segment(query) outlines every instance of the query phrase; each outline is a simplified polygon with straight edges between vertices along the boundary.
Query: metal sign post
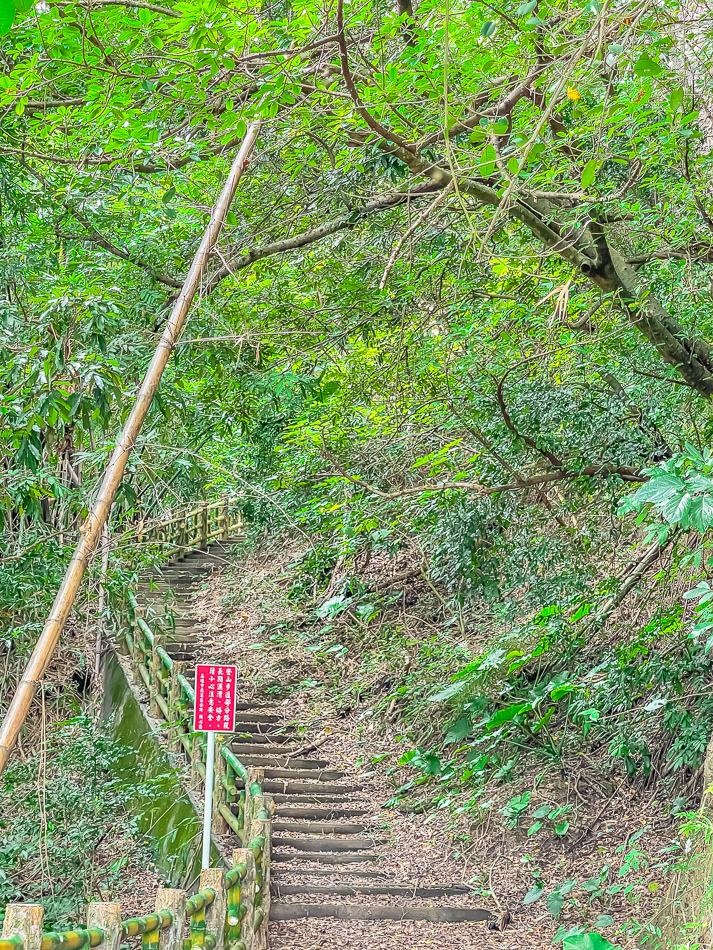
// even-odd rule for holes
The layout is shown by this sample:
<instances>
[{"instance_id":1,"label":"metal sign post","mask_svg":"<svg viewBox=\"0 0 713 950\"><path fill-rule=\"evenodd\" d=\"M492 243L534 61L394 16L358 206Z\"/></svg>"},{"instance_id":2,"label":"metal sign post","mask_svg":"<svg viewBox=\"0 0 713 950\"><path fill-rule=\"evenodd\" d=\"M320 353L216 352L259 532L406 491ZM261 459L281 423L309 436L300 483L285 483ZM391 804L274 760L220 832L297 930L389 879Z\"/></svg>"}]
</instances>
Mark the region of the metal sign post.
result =
<instances>
[{"instance_id":1,"label":"metal sign post","mask_svg":"<svg viewBox=\"0 0 713 950\"><path fill-rule=\"evenodd\" d=\"M235 728L235 714L237 667L208 663L196 665L194 720L194 732L207 731L207 741L205 771L205 792L203 822L202 861L202 869L210 868L210 859L215 743L215 732L233 732Z\"/></svg>"}]
</instances>

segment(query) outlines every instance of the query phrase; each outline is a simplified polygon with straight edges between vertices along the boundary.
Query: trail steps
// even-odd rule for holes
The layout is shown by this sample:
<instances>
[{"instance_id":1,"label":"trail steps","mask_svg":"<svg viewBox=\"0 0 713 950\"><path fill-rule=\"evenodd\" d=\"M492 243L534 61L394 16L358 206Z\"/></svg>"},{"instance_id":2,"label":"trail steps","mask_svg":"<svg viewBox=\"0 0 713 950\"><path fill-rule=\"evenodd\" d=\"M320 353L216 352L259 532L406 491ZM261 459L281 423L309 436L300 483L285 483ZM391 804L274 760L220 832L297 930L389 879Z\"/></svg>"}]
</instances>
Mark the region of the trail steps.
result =
<instances>
[{"instance_id":1,"label":"trail steps","mask_svg":"<svg viewBox=\"0 0 713 950\"><path fill-rule=\"evenodd\" d=\"M245 765L264 769L263 790L272 794L275 808L272 830L270 920L283 921L322 918L367 921L391 921L474 922L492 918L491 912L473 905L471 891L463 885L429 886L427 882L404 882L379 867L385 857L381 849L390 839L374 816L379 810L354 776L332 766L328 760L310 757L310 746L298 745L296 726L284 723L284 709L267 705L256 706L241 702L237 706L236 730L229 742L232 750ZM232 539L225 542L210 545L207 551L194 551L140 582L140 596L149 617L171 618L164 642L169 653L187 660L190 679L202 630L192 614L190 599L212 573L224 565ZM225 836L225 854L240 843L232 833Z\"/></svg>"}]
</instances>

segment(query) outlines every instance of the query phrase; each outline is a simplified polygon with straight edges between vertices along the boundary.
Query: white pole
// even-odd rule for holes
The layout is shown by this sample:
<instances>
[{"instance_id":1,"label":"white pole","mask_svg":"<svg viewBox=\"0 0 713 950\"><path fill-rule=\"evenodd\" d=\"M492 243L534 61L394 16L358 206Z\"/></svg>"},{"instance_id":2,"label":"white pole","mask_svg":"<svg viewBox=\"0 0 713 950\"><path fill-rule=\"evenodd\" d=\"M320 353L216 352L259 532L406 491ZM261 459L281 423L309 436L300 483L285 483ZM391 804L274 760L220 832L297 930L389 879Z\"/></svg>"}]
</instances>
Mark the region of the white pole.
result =
<instances>
[{"instance_id":1,"label":"white pole","mask_svg":"<svg viewBox=\"0 0 713 950\"><path fill-rule=\"evenodd\" d=\"M205 792L203 826L202 859L202 869L210 868L211 833L214 765L215 745L215 735L214 731L208 731L205 770Z\"/></svg>"}]
</instances>

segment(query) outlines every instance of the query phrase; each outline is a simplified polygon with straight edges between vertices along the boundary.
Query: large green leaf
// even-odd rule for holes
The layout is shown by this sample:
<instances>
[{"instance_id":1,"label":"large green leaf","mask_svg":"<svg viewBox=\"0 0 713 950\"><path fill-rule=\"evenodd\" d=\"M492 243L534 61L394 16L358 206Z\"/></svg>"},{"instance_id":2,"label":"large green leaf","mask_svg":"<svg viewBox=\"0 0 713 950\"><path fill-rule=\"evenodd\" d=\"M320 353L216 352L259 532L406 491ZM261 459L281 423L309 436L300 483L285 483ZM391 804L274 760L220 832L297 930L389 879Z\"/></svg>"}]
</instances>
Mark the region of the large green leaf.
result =
<instances>
[{"instance_id":1,"label":"large green leaf","mask_svg":"<svg viewBox=\"0 0 713 950\"><path fill-rule=\"evenodd\" d=\"M692 525L703 534L713 523L713 496L698 496L693 499L690 505L688 512L688 517Z\"/></svg>"},{"instance_id":2,"label":"large green leaf","mask_svg":"<svg viewBox=\"0 0 713 950\"><path fill-rule=\"evenodd\" d=\"M635 500L640 503L644 503L648 502L660 504L669 498L675 493L684 490L686 486L682 479L677 476L668 474L653 476L650 481L637 490L634 496Z\"/></svg>"},{"instance_id":3,"label":"large green leaf","mask_svg":"<svg viewBox=\"0 0 713 950\"><path fill-rule=\"evenodd\" d=\"M661 510L663 517L671 524L677 524L682 522L686 522L689 516L689 509L693 499L691 495L687 492L680 496L674 496L669 499L662 505Z\"/></svg>"},{"instance_id":4,"label":"large green leaf","mask_svg":"<svg viewBox=\"0 0 713 950\"><path fill-rule=\"evenodd\" d=\"M15 16L15 7L12 0L0 0L0 35L8 34L13 24Z\"/></svg>"},{"instance_id":5,"label":"large green leaf","mask_svg":"<svg viewBox=\"0 0 713 950\"><path fill-rule=\"evenodd\" d=\"M546 901L547 907L550 913L554 917L558 917L562 910L565 902L565 897L559 890L555 890L548 895Z\"/></svg>"},{"instance_id":6,"label":"large green leaf","mask_svg":"<svg viewBox=\"0 0 713 950\"><path fill-rule=\"evenodd\" d=\"M618 950L617 946L608 941L607 939L595 933L575 935L564 939L563 946L563 950Z\"/></svg>"},{"instance_id":7,"label":"large green leaf","mask_svg":"<svg viewBox=\"0 0 713 950\"><path fill-rule=\"evenodd\" d=\"M644 77L660 77L664 71L660 64L654 60L645 52L640 55L634 66L634 71L637 76Z\"/></svg>"},{"instance_id":8,"label":"large green leaf","mask_svg":"<svg viewBox=\"0 0 713 950\"><path fill-rule=\"evenodd\" d=\"M487 722L487 728L491 730L495 729L513 719L531 706L526 703L518 703L510 706L495 713Z\"/></svg>"},{"instance_id":9,"label":"large green leaf","mask_svg":"<svg viewBox=\"0 0 713 950\"><path fill-rule=\"evenodd\" d=\"M544 886L538 882L528 891L523 900L523 904L526 905L533 903L539 899L544 892Z\"/></svg>"},{"instance_id":10,"label":"large green leaf","mask_svg":"<svg viewBox=\"0 0 713 950\"><path fill-rule=\"evenodd\" d=\"M440 702L451 698L459 693L466 687L467 683L464 679L463 680L452 683L437 693L429 697L430 702Z\"/></svg>"}]
</instances>

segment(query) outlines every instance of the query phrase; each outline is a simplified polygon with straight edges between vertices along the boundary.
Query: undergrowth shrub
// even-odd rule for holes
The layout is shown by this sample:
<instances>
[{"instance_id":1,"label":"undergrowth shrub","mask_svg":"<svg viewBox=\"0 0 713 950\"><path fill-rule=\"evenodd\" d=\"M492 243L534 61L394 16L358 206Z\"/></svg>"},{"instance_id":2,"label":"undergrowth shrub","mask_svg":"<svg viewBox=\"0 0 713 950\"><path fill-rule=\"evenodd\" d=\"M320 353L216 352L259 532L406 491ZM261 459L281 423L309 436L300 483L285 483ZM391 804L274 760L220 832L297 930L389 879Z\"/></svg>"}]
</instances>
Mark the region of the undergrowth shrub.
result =
<instances>
[{"instance_id":1,"label":"undergrowth shrub","mask_svg":"<svg viewBox=\"0 0 713 950\"><path fill-rule=\"evenodd\" d=\"M135 819L128 809L135 787L127 785L113 775L113 763L122 752L121 747L104 736L95 721L87 716L80 716L53 727L48 735L45 749L22 762L17 761L4 773L3 808L0 824L0 908L11 902L39 903L45 908L45 930L64 930L80 922L84 903L91 899L101 899L101 893L123 883L131 854L144 855ZM108 836L112 836L112 846L118 848L107 865L97 851Z\"/></svg>"}]
</instances>

